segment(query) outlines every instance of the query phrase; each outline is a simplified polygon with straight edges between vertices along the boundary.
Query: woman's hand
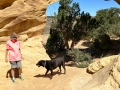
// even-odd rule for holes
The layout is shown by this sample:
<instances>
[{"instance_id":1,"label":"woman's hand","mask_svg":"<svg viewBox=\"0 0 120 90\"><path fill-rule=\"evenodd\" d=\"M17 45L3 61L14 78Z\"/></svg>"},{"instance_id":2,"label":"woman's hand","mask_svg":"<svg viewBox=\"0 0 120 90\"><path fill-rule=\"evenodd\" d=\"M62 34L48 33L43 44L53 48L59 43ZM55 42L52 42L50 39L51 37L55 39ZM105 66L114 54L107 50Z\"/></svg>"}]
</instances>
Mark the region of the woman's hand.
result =
<instances>
[{"instance_id":1,"label":"woman's hand","mask_svg":"<svg viewBox=\"0 0 120 90\"><path fill-rule=\"evenodd\" d=\"M7 59L6 57L5 62L8 62L8 58Z\"/></svg>"},{"instance_id":2,"label":"woman's hand","mask_svg":"<svg viewBox=\"0 0 120 90\"><path fill-rule=\"evenodd\" d=\"M21 56L21 59L24 60L24 58L25 57Z\"/></svg>"}]
</instances>

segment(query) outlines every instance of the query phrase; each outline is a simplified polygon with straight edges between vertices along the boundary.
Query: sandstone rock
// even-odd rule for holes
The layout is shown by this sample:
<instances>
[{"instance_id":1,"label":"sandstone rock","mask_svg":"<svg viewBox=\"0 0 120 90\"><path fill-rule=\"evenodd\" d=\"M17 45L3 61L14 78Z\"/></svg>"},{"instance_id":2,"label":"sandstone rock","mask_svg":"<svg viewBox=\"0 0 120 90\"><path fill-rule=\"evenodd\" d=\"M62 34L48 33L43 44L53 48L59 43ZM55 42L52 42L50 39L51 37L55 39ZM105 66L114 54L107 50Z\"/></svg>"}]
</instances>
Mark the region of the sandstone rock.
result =
<instances>
[{"instance_id":1,"label":"sandstone rock","mask_svg":"<svg viewBox=\"0 0 120 90\"><path fill-rule=\"evenodd\" d=\"M115 62L114 66L113 66L110 74L111 76L110 80L110 84L116 89L114 90L120 90L120 56L119 56L117 61Z\"/></svg>"},{"instance_id":2,"label":"sandstone rock","mask_svg":"<svg viewBox=\"0 0 120 90\"><path fill-rule=\"evenodd\" d=\"M96 61L89 66L88 69L89 72L96 73L94 74L93 75L93 79L88 82L81 90L120 90L120 76L119 78L120 74L120 56L118 55L114 55L116 56L112 56L106 57L97 61Z\"/></svg>"},{"instance_id":3,"label":"sandstone rock","mask_svg":"<svg viewBox=\"0 0 120 90\"><path fill-rule=\"evenodd\" d=\"M2 42L7 40L9 38L5 38L8 36L13 32L15 32L20 35L24 35L21 40L25 40L26 38L30 38L37 35L42 35L43 33L44 27L46 23L46 14L45 16L46 9L48 5L53 3L54 2L58 0L0 0L0 39L1 37L0 41L2 41Z\"/></svg>"},{"instance_id":4,"label":"sandstone rock","mask_svg":"<svg viewBox=\"0 0 120 90\"><path fill-rule=\"evenodd\" d=\"M113 56L105 57L96 61L88 66L88 72L93 73L97 72L97 71L106 66L118 56L116 55L117 56Z\"/></svg>"}]
</instances>

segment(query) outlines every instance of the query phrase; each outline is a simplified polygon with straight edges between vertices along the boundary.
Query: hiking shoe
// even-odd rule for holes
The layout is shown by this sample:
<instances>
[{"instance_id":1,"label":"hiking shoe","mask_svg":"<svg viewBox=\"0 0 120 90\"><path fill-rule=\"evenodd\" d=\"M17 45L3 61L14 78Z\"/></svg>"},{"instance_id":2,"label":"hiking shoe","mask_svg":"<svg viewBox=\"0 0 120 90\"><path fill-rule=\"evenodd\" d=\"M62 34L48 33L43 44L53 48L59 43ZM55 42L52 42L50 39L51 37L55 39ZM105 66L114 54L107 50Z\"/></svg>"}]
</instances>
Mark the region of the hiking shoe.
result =
<instances>
[{"instance_id":1,"label":"hiking shoe","mask_svg":"<svg viewBox=\"0 0 120 90\"><path fill-rule=\"evenodd\" d=\"M14 83L19 83L15 80L17 79L12 79L13 84Z\"/></svg>"},{"instance_id":2,"label":"hiking shoe","mask_svg":"<svg viewBox=\"0 0 120 90\"><path fill-rule=\"evenodd\" d=\"M25 79L21 76L18 77L22 80L23 80Z\"/></svg>"}]
</instances>

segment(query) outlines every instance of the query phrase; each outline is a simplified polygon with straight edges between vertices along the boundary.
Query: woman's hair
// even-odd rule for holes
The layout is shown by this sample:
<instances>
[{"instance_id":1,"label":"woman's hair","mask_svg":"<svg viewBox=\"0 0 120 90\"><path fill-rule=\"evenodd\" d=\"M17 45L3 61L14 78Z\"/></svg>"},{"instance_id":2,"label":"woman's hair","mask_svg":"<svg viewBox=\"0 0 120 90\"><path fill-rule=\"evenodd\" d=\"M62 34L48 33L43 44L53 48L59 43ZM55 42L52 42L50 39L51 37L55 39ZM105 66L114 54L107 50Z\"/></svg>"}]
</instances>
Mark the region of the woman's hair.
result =
<instances>
[{"instance_id":1,"label":"woman's hair","mask_svg":"<svg viewBox=\"0 0 120 90\"><path fill-rule=\"evenodd\" d=\"M10 38L18 38L17 34L14 32L10 35Z\"/></svg>"}]
</instances>

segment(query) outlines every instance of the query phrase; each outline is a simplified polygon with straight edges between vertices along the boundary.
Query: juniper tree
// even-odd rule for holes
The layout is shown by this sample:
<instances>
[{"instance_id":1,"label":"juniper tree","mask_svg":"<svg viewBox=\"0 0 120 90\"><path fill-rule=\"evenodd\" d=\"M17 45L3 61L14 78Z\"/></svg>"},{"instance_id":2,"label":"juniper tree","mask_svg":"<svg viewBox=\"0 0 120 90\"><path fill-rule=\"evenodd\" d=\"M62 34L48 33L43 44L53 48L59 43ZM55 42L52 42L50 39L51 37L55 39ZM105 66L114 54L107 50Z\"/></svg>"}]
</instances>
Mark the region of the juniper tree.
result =
<instances>
[{"instance_id":1,"label":"juniper tree","mask_svg":"<svg viewBox=\"0 0 120 90\"><path fill-rule=\"evenodd\" d=\"M67 49L74 48L74 45L78 43L82 38L83 36L87 36L89 32L90 31L94 28L98 27L98 23L97 23L96 19L92 18L94 17L91 17L89 13L84 13L84 11L80 13L81 10L80 9L79 3L74 2L73 4L72 1L73 0L60 0L59 2L60 6L58 10L58 15L56 15L54 21L53 19L53 24L52 24L54 28L54 30L50 29L53 31L58 33L55 35L60 34L60 36L63 36L61 40L63 40L63 42ZM50 35L53 35L54 37L53 40L57 42L57 36L56 38L53 34L54 33L50 33ZM72 42L70 46L69 48L68 42L71 40ZM54 41L54 43L53 46L55 43ZM49 40L50 42L50 39Z\"/></svg>"},{"instance_id":2,"label":"juniper tree","mask_svg":"<svg viewBox=\"0 0 120 90\"><path fill-rule=\"evenodd\" d=\"M57 20L57 24L56 26L58 31L62 33L63 35L64 41L67 48L67 49L72 48L74 48L74 45L79 42L82 38L81 37L85 35L87 35L88 31L93 30L91 29L97 27L97 21L91 17L89 13L83 13L85 12L80 13L80 8L79 3L76 3L76 2L71 5L72 1L73 0L60 0L60 6L58 10ZM69 48L68 41L71 40L72 42L71 46Z\"/></svg>"}]
</instances>

